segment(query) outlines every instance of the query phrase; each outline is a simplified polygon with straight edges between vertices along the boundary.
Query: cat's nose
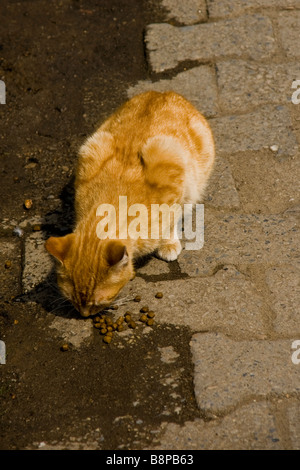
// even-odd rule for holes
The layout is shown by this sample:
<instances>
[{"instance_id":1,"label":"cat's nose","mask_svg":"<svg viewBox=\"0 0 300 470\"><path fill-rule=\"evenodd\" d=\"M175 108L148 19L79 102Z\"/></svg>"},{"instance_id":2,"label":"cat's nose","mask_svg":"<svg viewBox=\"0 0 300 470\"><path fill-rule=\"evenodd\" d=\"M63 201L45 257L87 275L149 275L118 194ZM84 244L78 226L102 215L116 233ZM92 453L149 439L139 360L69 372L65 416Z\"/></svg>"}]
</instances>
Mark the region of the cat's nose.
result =
<instances>
[{"instance_id":1,"label":"cat's nose","mask_svg":"<svg viewBox=\"0 0 300 470\"><path fill-rule=\"evenodd\" d=\"M81 306L80 311L81 316L86 317L88 317L90 315L90 311L88 307L82 307Z\"/></svg>"}]
</instances>

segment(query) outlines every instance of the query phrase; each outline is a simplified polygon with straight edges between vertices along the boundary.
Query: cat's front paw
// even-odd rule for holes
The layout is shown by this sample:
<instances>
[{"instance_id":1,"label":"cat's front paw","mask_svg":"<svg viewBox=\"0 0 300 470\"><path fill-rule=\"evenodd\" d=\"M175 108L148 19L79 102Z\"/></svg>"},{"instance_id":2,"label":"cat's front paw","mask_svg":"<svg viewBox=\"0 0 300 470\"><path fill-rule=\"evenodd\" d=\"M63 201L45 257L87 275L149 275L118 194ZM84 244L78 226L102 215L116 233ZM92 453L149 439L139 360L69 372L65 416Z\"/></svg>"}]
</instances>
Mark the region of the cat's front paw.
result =
<instances>
[{"instance_id":1,"label":"cat's front paw","mask_svg":"<svg viewBox=\"0 0 300 470\"><path fill-rule=\"evenodd\" d=\"M178 240L173 240L169 241L164 241L160 246L157 251L157 254L160 259L167 261L172 261L176 260L182 249L181 242Z\"/></svg>"}]
</instances>

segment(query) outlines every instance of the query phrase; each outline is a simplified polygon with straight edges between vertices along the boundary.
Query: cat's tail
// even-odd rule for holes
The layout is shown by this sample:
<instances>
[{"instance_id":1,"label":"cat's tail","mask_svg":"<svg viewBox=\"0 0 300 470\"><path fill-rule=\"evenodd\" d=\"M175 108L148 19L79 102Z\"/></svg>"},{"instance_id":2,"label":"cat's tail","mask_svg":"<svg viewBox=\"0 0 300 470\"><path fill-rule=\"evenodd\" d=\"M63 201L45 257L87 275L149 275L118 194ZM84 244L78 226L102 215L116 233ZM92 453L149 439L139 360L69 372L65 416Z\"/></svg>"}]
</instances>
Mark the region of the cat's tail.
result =
<instances>
[{"instance_id":1,"label":"cat's tail","mask_svg":"<svg viewBox=\"0 0 300 470\"><path fill-rule=\"evenodd\" d=\"M140 157L143 168L146 183L150 186L151 192L157 192L157 198L165 202L180 201L182 198L184 187L186 162L188 158L188 153L175 137L164 135L159 135L148 139L142 149Z\"/></svg>"}]
</instances>

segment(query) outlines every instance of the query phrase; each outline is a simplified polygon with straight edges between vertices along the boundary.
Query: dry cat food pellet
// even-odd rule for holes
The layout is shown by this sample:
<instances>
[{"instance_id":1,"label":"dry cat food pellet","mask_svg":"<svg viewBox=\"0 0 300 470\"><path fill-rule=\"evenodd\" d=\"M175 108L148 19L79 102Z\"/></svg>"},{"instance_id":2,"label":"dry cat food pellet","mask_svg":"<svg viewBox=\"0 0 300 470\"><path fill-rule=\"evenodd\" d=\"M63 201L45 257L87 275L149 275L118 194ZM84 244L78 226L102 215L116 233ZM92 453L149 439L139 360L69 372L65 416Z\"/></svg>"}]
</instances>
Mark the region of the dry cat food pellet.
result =
<instances>
[{"instance_id":1,"label":"dry cat food pellet","mask_svg":"<svg viewBox=\"0 0 300 470\"><path fill-rule=\"evenodd\" d=\"M148 318L151 318L149 319L154 318L155 314L153 311L149 311L147 314Z\"/></svg>"},{"instance_id":2,"label":"dry cat food pellet","mask_svg":"<svg viewBox=\"0 0 300 470\"><path fill-rule=\"evenodd\" d=\"M24 202L24 206L26 209L30 209L32 207L33 203L34 202L30 199L26 199Z\"/></svg>"},{"instance_id":3,"label":"dry cat food pellet","mask_svg":"<svg viewBox=\"0 0 300 470\"><path fill-rule=\"evenodd\" d=\"M149 311L149 307L147 306L145 306L141 308L140 311L142 313L147 313Z\"/></svg>"},{"instance_id":4,"label":"dry cat food pellet","mask_svg":"<svg viewBox=\"0 0 300 470\"><path fill-rule=\"evenodd\" d=\"M137 295L136 297L135 295L134 302L140 302L141 301L141 297Z\"/></svg>"},{"instance_id":5,"label":"dry cat food pellet","mask_svg":"<svg viewBox=\"0 0 300 470\"><path fill-rule=\"evenodd\" d=\"M103 336L104 335L107 333L107 329L106 328L102 328L100 332Z\"/></svg>"},{"instance_id":6,"label":"dry cat food pellet","mask_svg":"<svg viewBox=\"0 0 300 470\"><path fill-rule=\"evenodd\" d=\"M145 323L147 320L147 316L144 314L143 313L140 317L139 321L140 319L140 321Z\"/></svg>"},{"instance_id":7,"label":"dry cat food pellet","mask_svg":"<svg viewBox=\"0 0 300 470\"><path fill-rule=\"evenodd\" d=\"M137 328L136 327L136 323L134 321L130 321L128 324L129 327L133 329Z\"/></svg>"},{"instance_id":8,"label":"dry cat food pellet","mask_svg":"<svg viewBox=\"0 0 300 470\"><path fill-rule=\"evenodd\" d=\"M99 323L100 321L101 320L99 316L97 316L93 318L93 322L95 323Z\"/></svg>"},{"instance_id":9,"label":"dry cat food pellet","mask_svg":"<svg viewBox=\"0 0 300 470\"><path fill-rule=\"evenodd\" d=\"M103 339L104 342L108 344L111 342L112 338L111 336L105 335Z\"/></svg>"},{"instance_id":10,"label":"dry cat food pellet","mask_svg":"<svg viewBox=\"0 0 300 470\"><path fill-rule=\"evenodd\" d=\"M105 336L109 336L112 337L113 335L113 331L108 331Z\"/></svg>"},{"instance_id":11,"label":"dry cat food pellet","mask_svg":"<svg viewBox=\"0 0 300 470\"><path fill-rule=\"evenodd\" d=\"M116 330L118 326L118 324L117 323L113 323L112 327L113 327L114 330Z\"/></svg>"},{"instance_id":12,"label":"dry cat food pellet","mask_svg":"<svg viewBox=\"0 0 300 470\"><path fill-rule=\"evenodd\" d=\"M157 292L155 296L156 298L161 299L163 297L163 293L161 292Z\"/></svg>"},{"instance_id":13,"label":"dry cat food pellet","mask_svg":"<svg viewBox=\"0 0 300 470\"><path fill-rule=\"evenodd\" d=\"M68 351L69 349L69 345L67 344L63 344L60 349L62 350L60 351Z\"/></svg>"},{"instance_id":14,"label":"dry cat food pellet","mask_svg":"<svg viewBox=\"0 0 300 470\"><path fill-rule=\"evenodd\" d=\"M34 225L33 227L33 231L41 231L41 226L39 225Z\"/></svg>"},{"instance_id":15,"label":"dry cat food pellet","mask_svg":"<svg viewBox=\"0 0 300 470\"><path fill-rule=\"evenodd\" d=\"M111 326L107 326L107 330L108 332L112 332L113 331L113 327Z\"/></svg>"},{"instance_id":16,"label":"dry cat food pellet","mask_svg":"<svg viewBox=\"0 0 300 470\"><path fill-rule=\"evenodd\" d=\"M119 306L118 308L118 305L112 305L110 308L113 310L118 310Z\"/></svg>"},{"instance_id":17,"label":"dry cat food pellet","mask_svg":"<svg viewBox=\"0 0 300 470\"><path fill-rule=\"evenodd\" d=\"M152 318L148 319L146 323L148 326L152 326L154 324L154 320L155 319Z\"/></svg>"},{"instance_id":18,"label":"dry cat food pellet","mask_svg":"<svg viewBox=\"0 0 300 470\"><path fill-rule=\"evenodd\" d=\"M112 319L109 317L107 317L106 320L106 324L108 325L112 325L113 323Z\"/></svg>"},{"instance_id":19,"label":"dry cat food pellet","mask_svg":"<svg viewBox=\"0 0 300 470\"><path fill-rule=\"evenodd\" d=\"M118 325L117 327L117 331L120 332L124 330L124 329L123 325Z\"/></svg>"},{"instance_id":20,"label":"dry cat food pellet","mask_svg":"<svg viewBox=\"0 0 300 470\"><path fill-rule=\"evenodd\" d=\"M6 260L4 266L5 266L5 270L6 269L12 268L11 267L12 264L10 260Z\"/></svg>"},{"instance_id":21,"label":"dry cat food pellet","mask_svg":"<svg viewBox=\"0 0 300 470\"><path fill-rule=\"evenodd\" d=\"M131 320L131 315L130 314L126 314L124 318L125 318L126 323L129 323Z\"/></svg>"},{"instance_id":22,"label":"dry cat food pellet","mask_svg":"<svg viewBox=\"0 0 300 470\"><path fill-rule=\"evenodd\" d=\"M94 323L94 327L98 329L101 329L103 324L101 323Z\"/></svg>"},{"instance_id":23,"label":"dry cat food pellet","mask_svg":"<svg viewBox=\"0 0 300 470\"><path fill-rule=\"evenodd\" d=\"M116 323L118 324L116 325L121 325L124 321L124 317L119 317Z\"/></svg>"}]
</instances>

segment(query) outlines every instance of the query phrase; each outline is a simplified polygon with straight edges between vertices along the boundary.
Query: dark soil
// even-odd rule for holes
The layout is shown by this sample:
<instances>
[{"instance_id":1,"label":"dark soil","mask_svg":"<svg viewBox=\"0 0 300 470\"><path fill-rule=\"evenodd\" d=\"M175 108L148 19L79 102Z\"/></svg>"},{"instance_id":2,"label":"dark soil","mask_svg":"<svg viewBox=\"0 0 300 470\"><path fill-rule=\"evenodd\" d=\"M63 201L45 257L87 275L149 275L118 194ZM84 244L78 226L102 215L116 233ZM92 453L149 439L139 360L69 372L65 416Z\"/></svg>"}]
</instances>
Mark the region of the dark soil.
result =
<instances>
[{"instance_id":1,"label":"dark soil","mask_svg":"<svg viewBox=\"0 0 300 470\"><path fill-rule=\"evenodd\" d=\"M46 0L14 1L2 0L0 7L0 78L6 83L6 105L0 105L0 152L1 158L0 217L18 221L25 219L24 199L31 198L34 204L29 215L44 215L60 210L65 224L50 228L53 232L70 231L72 219L72 180L78 147L103 119L115 110L126 98L127 87L150 76L144 52L143 34L146 24L160 20L157 5L146 0L64 0L52 2ZM0 339L5 340L7 351L6 365L0 365L0 449L21 449L38 447L39 443L70 448L79 446L102 449L142 449L153 444L157 430L163 421L183 422L197 414L193 392L189 346L190 330L157 325L149 335L137 335L134 344L123 343L121 339L108 346L103 344L96 329L94 342L78 350L71 348L66 352L60 351L61 341L49 334L47 310L33 302L16 302L16 297L22 293L20 280L24 240L14 237L16 249L10 270L1 265L0 322ZM157 348L170 345L181 355L176 367L183 369L181 385L176 390L177 398L172 398L169 388L162 383L175 366L161 363ZM12 241L12 230L2 228L0 235ZM182 412L175 412L177 403Z\"/></svg>"}]
</instances>

